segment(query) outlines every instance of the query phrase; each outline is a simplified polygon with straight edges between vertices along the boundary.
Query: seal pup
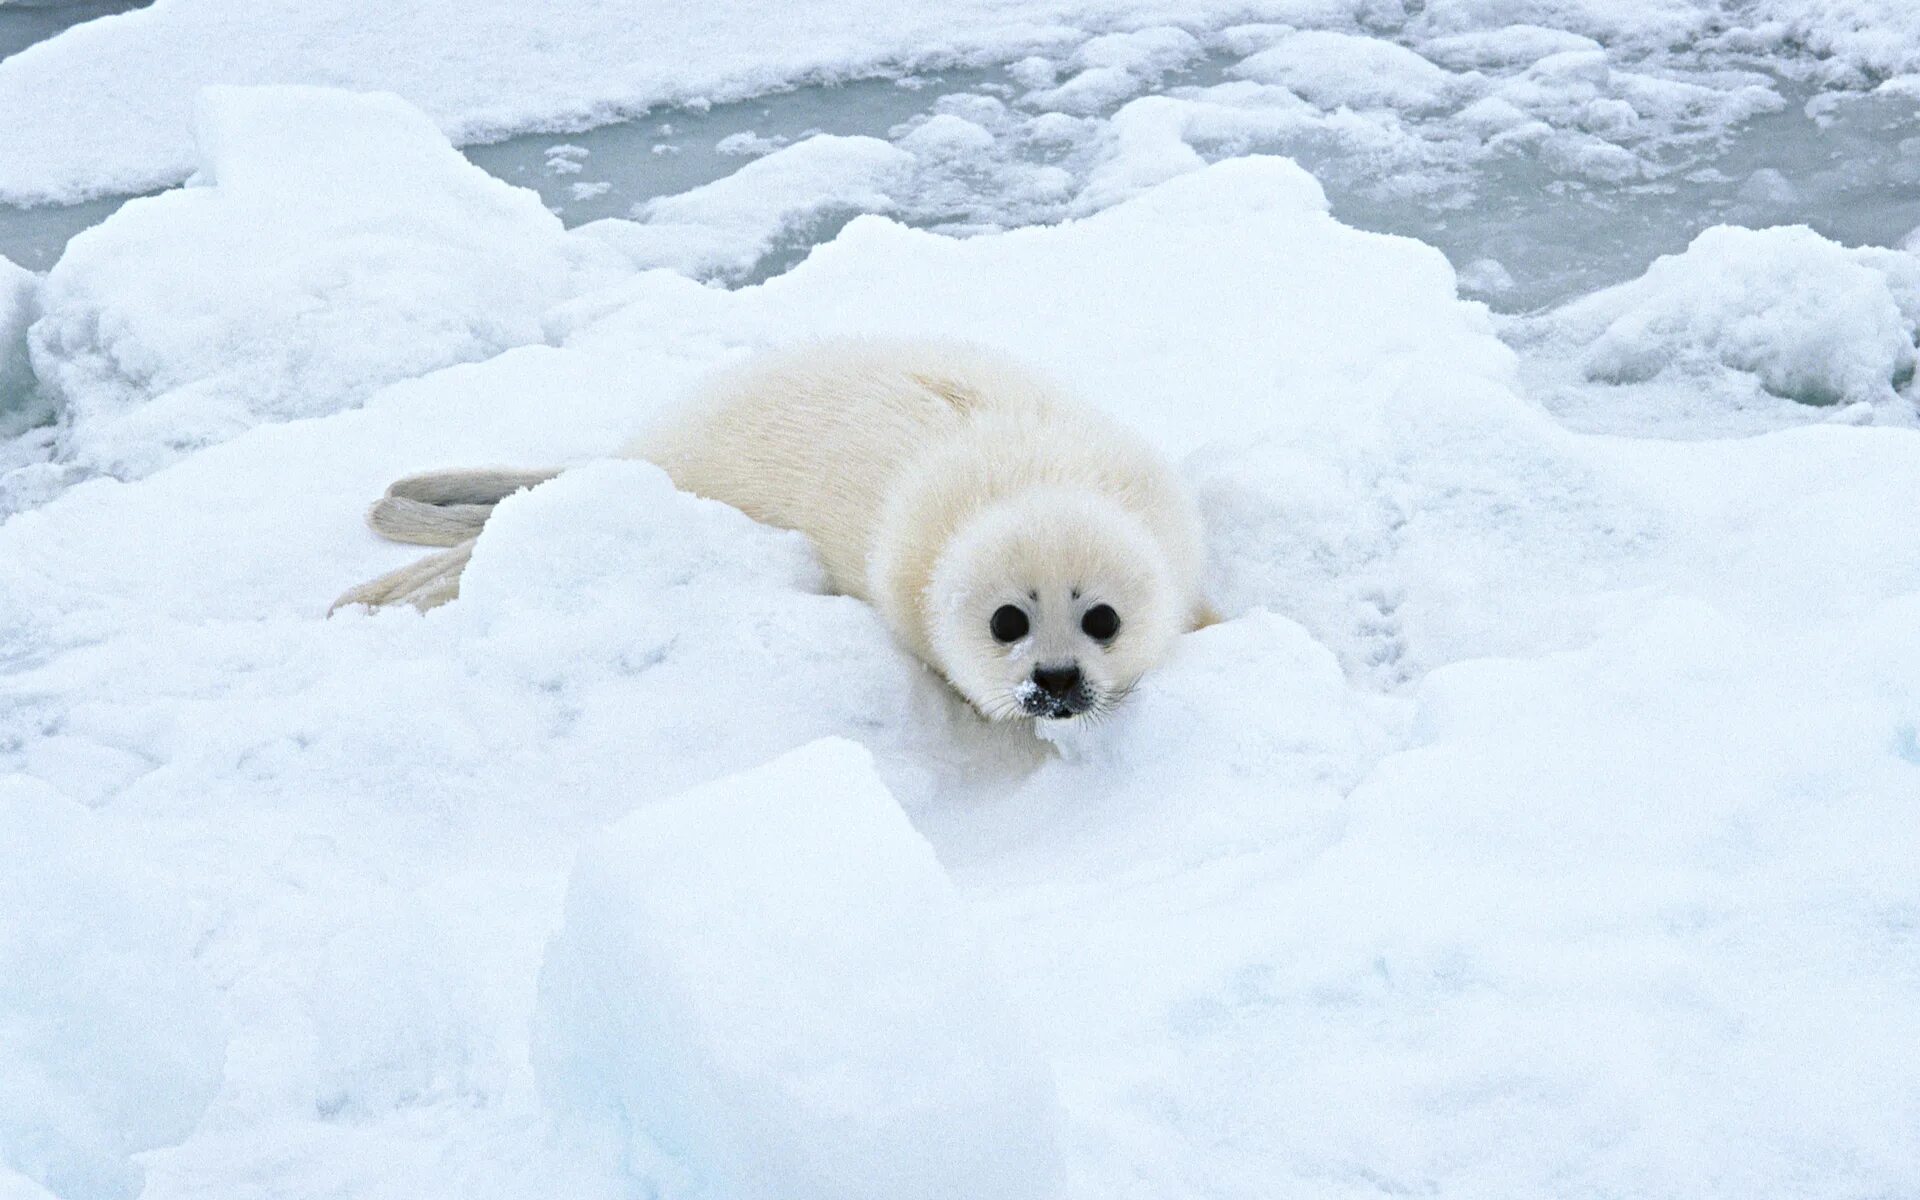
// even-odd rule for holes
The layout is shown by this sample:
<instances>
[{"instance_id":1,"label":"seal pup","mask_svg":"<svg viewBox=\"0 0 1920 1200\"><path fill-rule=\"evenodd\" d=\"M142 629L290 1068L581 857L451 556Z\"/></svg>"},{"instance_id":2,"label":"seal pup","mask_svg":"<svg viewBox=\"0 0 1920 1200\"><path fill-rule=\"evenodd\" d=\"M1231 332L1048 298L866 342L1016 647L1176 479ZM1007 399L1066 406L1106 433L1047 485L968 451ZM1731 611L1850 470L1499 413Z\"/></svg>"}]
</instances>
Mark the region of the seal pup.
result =
<instances>
[{"instance_id":1,"label":"seal pup","mask_svg":"<svg viewBox=\"0 0 1920 1200\"><path fill-rule=\"evenodd\" d=\"M964 343L837 339L765 355L715 377L682 412L620 452L661 466L679 489L730 504L757 520L807 535L836 590L873 603L897 637L986 717L1064 719L1108 713L1162 657L1177 634L1214 621L1202 595L1203 553L1197 509L1168 465L1144 441L1012 360ZM430 473L401 479L370 509L369 524L388 539L450 548L354 589L334 604L434 606L454 598L475 539L496 502L559 472L481 469Z\"/></svg>"}]
</instances>

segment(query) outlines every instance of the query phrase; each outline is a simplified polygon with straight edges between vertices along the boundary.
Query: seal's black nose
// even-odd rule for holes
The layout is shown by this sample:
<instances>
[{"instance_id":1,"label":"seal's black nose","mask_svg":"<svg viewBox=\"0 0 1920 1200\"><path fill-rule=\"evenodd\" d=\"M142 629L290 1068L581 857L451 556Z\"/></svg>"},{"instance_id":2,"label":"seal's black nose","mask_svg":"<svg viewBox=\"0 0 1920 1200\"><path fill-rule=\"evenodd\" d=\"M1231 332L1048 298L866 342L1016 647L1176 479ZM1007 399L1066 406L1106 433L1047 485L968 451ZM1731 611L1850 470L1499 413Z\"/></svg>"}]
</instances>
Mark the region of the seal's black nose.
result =
<instances>
[{"instance_id":1,"label":"seal's black nose","mask_svg":"<svg viewBox=\"0 0 1920 1200\"><path fill-rule=\"evenodd\" d=\"M1056 699L1064 699L1076 689L1081 681L1081 673L1076 665L1062 667L1040 667L1035 669L1032 675L1033 682L1047 695Z\"/></svg>"}]
</instances>

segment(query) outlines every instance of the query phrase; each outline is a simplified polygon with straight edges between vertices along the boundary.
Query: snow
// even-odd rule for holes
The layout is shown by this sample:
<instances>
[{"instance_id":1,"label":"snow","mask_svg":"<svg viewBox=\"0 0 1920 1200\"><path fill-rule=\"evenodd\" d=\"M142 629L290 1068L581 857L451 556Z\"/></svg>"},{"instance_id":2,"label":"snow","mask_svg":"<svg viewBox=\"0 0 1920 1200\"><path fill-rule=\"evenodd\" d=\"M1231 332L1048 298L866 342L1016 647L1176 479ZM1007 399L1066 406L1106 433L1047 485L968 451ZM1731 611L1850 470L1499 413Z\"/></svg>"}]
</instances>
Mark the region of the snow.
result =
<instances>
[{"instance_id":1,"label":"snow","mask_svg":"<svg viewBox=\"0 0 1920 1200\"><path fill-rule=\"evenodd\" d=\"M0 1193L26 1195L494 1197L795 1193L937 1196L963 1171L971 1194L1108 1197L1859 1196L1920 1191L1920 1087L1915 1084L1920 763L1920 434L1912 426L1916 257L1790 230L1714 230L1633 282L1528 319L1494 319L1433 246L1342 224L1313 172L1248 149L1289 128L1417 165L1461 127L1311 104L1289 86L1236 78L1126 99L1110 121L975 94L877 139L802 138L633 220L567 233L534 195L480 176L403 100L299 88L213 91L201 111L197 185L138 202L76 243L39 289L33 364L68 408L48 459L7 477L30 501L0 523L0 933L0 1115ZM1048 734L982 724L856 600L829 595L806 544L605 455L719 368L762 348L839 332L967 336L1030 360L1167 451L1201 503L1220 624L1185 638L1108 723ZM1744 74L1707 87L1620 57L1700 30L1698 11L1552 0L1434 2L1407 37L1456 104L1603 171L1640 172L1679 112L1707 128L1766 89ZM414 557L360 526L366 501L406 471L482 462L577 468L499 506L455 603L435 611L322 614L342 588ZM956 238L867 214L764 283L726 287L815 221L932 194L976 168L1077 219ZM1090 46L1087 30L1022 33L1027 91L1108 67L1142 79L1188 52L1165 32ZM1268 4L1233 36L1242 57L1286 45L1308 21L1357 36L1356 9ZM0 91L92 43L106 62L131 17L76 31L0 67ZM177 0L148 11L156 66L137 87L172 86L168 32L229 9ZM1467 259L1465 281L1495 290L1516 262ZM843 48L950 17L892 15ZM998 157L1030 135L1055 159ZM292 31L332 10L277 13Z\"/></svg>"},{"instance_id":2,"label":"snow","mask_svg":"<svg viewBox=\"0 0 1920 1200\"><path fill-rule=\"evenodd\" d=\"M615 1123L618 1163L669 1158L678 1169L676 1195L798 1200L912 1196L1045 1197L1057 1172L1051 1080L992 979L948 879L877 776L867 751L849 741L829 739L629 816L589 842L571 876L564 927L546 954L534 1039L543 1087L563 1120Z\"/></svg>"},{"instance_id":3,"label":"snow","mask_svg":"<svg viewBox=\"0 0 1920 1200\"><path fill-rule=\"evenodd\" d=\"M56 1195L130 1199L140 1192L141 1173L131 1154L180 1141L195 1127L220 1081L226 1036L212 991L195 963L179 899L153 880L116 819L94 815L35 778L0 774L0 819L9 833L0 844L0 1186L7 1195L33 1196L33 1180Z\"/></svg>"},{"instance_id":4,"label":"snow","mask_svg":"<svg viewBox=\"0 0 1920 1200\"><path fill-rule=\"evenodd\" d=\"M1841 406L1857 414L1876 409L1892 421L1910 421L1920 322L1920 258L1907 252L1841 246L1802 226L1754 230L1718 225L1700 234L1684 253L1660 258L1637 280L1590 295L1518 326L1519 336L1533 343L1536 359L1572 364L1584 379L1646 392L1709 396L1708 419L1733 410L1779 410L1805 406Z\"/></svg>"},{"instance_id":5,"label":"snow","mask_svg":"<svg viewBox=\"0 0 1920 1200\"><path fill-rule=\"evenodd\" d=\"M462 159L420 114L393 97L291 87L265 90L211 89L203 98L195 128L201 156L197 185L132 202L75 241L45 281L32 349L38 377L61 403L63 455L75 465L124 476L141 474L259 423L331 412L357 402L384 384L542 339L541 313L613 268L609 251L571 235L529 194L496 181Z\"/></svg>"}]
</instances>

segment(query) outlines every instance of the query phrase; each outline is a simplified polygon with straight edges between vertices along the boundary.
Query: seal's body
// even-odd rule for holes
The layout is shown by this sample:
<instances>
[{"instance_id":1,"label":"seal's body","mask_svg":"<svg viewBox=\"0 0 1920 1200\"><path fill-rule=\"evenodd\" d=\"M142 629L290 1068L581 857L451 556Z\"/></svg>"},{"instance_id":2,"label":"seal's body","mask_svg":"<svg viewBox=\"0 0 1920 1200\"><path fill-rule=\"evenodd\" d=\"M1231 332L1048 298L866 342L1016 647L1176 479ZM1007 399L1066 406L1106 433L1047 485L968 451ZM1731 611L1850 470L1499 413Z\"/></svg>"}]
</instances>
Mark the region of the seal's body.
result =
<instances>
[{"instance_id":1,"label":"seal's body","mask_svg":"<svg viewBox=\"0 0 1920 1200\"><path fill-rule=\"evenodd\" d=\"M1199 525L1192 503L1169 468L1145 443L1016 364L977 348L947 343L835 341L770 355L717 377L679 416L622 451L659 465L682 490L732 504L756 520L800 531L811 541L836 589L874 603L901 640L989 717L1069 717L1110 708L1160 656L1175 635L1205 622ZM397 539L453 549L356 589L338 603L433 605L457 595L458 574L493 502L556 473L485 470L436 473L400 480L369 515L375 530Z\"/></svg>"}]
</instances>

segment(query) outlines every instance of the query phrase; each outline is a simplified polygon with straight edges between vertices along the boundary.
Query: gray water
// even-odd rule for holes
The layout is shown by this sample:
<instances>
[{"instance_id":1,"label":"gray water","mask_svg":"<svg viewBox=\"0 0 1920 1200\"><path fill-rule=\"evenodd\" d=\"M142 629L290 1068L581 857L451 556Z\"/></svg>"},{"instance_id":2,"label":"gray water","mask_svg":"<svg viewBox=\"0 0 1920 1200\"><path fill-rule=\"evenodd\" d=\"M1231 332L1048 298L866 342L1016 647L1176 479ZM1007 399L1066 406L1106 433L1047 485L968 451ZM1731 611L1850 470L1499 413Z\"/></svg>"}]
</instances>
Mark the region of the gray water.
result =
<instances>
[{"instance_id":1,"label":"gray water","mask_svg":"<svg viewBox=\"0 0 1920 1200\"><path fill-rule=\"evenodd\" d=\"M1609 185L1565 176L1529 155L1482 163L1457 187L1409 195L1398 192L1368 162L1355 162L1342 147L1306 139L1247 148L1293 156L1321 179L1337 217L1355 227L1415 237L1440 248L1461 269L1490 259L1504 268L1511 285L1475 288L1483 271L1463 270L1465 288L1503 312L1531 312L1639 275L1659 255L1679 252L1707 226L1804 224L1843 244L1895 246L1920 226L1920 103L1909 97L1849 96L1823 123L1805 111L1813 91L1782 83L1785 108L1749 119L1712 144L1675 162L1665 178ZM713 181L736 170L745 159L714 150L720 139L743 133L788 143L814 132L887 136L955 91L988 96L1010 92L999 73L979 71L915 81L912 89L882 79L810 89L700 112L669 112L569 136L527 135L465 152L495 176L535 189L568 224L631 215L643 201ZM994 195L974 196L979 212L956 206L950 193L918 210L910 197L901 219L924 228L995 228ZM1029 220L1060 219L1059 212L1032 212ZM1175 82L1212 83L1197 72Z\"/></svg>"},{"instance_id":2,"label":"gray water","mask_svg":"<svg viewBox=\"0 0 1920 1200\"><path fill-rule=\"evenodd\" d=\"M30 270L45 272L53 266L73 237L106 219L131 197L114 196L76 204L22 208L0 205L0 255Z\"/></svg>"},{"instance_id":3,"label":"gray water","mask_svg":"<svg viewBox=\"0 0 1920 1200\"><path fill-rule=\"evenodd\" d=\"M103 16L109 16L147 6L153 0L13 0L0 6L0 59L4 59L35 43L49 38L71 26Z\"/></svg>"},{"instance_id":4,"label":"gray water","mask_svg":"<svg viewBox=\"0 0 1920 1200\"><path fill-rule=\"evenodd\" d=\"M1499 262L1513 276L1511 288L1478 294L1500 312L1532 312L1641 275L1654 258L1683 250L1701 230L1720 223L1750 227L1803 224L1844 245L1897 246L1920 227L1920 104L1913 99L1871 95L1849 98L1824 125L1806 114L1807 91L1782 87L1789 102L1783 110L1750 118L1707 153L1662 179L1609 187L1558 177L1531 157L1494 163L1479 176L1470 202L1455 209L1381 198L1362 183L1343 179L1341 167L1301 154L1302 164L1318 171L1341 220L1358 227L1416 237L1442 249L1459 269L1486 258Z\"/></svg>"},{"instance_id":5,"label":"gray water","mask_svg":"<svg viewBox=\"0 0 1920 1200\"><path fill-rule=\"evenodd\" d=\"M114 197L73 205L21 209L0 205L0 255L34 271L48 270L73 236L108 217L127 197ZM13 0L0 5L0 61L80 23L148 6L153 0Z\"/></svg>"}]
</instances>

